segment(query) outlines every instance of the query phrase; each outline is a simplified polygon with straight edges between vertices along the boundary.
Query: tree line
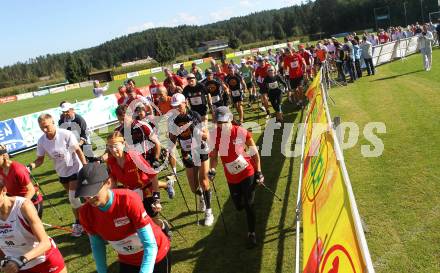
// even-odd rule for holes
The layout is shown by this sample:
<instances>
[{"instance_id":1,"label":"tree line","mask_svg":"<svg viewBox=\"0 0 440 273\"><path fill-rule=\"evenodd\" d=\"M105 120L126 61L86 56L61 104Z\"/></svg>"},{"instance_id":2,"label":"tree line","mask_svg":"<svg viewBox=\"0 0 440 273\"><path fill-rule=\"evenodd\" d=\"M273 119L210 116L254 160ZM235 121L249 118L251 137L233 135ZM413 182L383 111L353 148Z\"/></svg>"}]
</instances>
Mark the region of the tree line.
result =
<instances>
[{"instance_id":1,"label":"tree line","mask_svg":"<svg viewBox=\"0 0 440 273\"><path fill-rule=\"evenodd\" d=\"M98 46L79 50L71 53L49 54L0 68L0 89L25 83L38 82L40 77L65 77L71 81L78 81L84 78L90 70L98 70L117 66L124 62L153 57L160 63L172 62L176 56L195 54L200 42L217 39L224 39L229 41L231 48L236 49L242 44L252 43L272 39L281 41L289 37L296 37L319 33L324 36L342 32L374 28L375 22L373 14L375 8L389 7L390 13L390 20L392 25L404 25L406 21L410 23L421 20L421 13L420 0L320 0L312 1L308 0L299 5L273 10L257 12L244 16L201 26L194 26L184 25L176 27L162 27L122 36L106 42ZM437 0L423 0L423 5L426 22L428 12L438 10ZM406 1L407 16L405 17L403 5Z\"/></svg>"}]
</instances>

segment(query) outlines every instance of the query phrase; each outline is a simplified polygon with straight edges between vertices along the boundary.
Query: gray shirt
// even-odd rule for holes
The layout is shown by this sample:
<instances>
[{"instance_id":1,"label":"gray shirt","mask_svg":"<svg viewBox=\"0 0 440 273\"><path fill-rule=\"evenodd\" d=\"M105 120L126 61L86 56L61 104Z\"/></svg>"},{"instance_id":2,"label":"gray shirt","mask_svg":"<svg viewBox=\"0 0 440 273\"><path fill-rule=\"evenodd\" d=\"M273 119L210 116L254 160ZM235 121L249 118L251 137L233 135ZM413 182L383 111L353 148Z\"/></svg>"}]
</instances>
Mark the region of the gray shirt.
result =
<instances>
[{"instance_id":1,"label":"gray shirt","mask_svg":"<svg viewBox=\"0 0 440 273\"><path fill-rule=\"evenodd\" d=\"M362 52L362 56L360 56L364 59L369 59L373 57L373 54L372 43L368 41L364 41L361 45Z\"/></svg>"}]
</instances>

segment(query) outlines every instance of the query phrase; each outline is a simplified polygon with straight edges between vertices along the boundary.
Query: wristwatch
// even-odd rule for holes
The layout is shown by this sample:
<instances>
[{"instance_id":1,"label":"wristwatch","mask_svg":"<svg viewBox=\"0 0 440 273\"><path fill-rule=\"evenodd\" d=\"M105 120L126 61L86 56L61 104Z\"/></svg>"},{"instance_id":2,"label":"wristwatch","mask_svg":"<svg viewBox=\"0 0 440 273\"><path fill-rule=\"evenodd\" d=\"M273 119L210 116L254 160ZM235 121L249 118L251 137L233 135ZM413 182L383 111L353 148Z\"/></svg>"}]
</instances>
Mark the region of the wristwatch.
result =
<instances>
[{"instance_id":1,"label":"wristwatch","mask_svg":"<svg viewBox=\"0 0 440 273\"><path fill-rule=\"evenodd\" d=\"M19 259L22 263L21 267L22 267L28 263L30 261L24 256L20 256Z\"/></svg>"}]
</instances>

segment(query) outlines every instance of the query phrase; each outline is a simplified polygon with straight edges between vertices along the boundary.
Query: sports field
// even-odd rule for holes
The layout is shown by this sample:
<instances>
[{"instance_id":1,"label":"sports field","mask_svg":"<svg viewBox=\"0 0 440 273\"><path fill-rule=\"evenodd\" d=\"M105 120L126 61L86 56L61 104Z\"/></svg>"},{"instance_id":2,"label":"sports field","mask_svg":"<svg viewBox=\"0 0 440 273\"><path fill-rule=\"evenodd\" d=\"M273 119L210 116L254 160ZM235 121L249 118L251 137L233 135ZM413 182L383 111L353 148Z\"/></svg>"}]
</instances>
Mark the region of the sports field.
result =
<instances>
[{"instance_id":1,"label":"sports field","mask_svg":"<svg viewBox=\"0 0 440 273\"><path fill-rule=\"evenodd\" d=\"M440 50L436 50L433 57L434 63L432 71L428 73L422 70L421 57L417 55L379 67L377 76L365 77L348 87L331 89L330 93L336 104L330 104L331 116L341 116L342 121L351 121L357 123L360 129L360 138L358 143L344 154L360 213L368 228L366 237L376 272L440 272L440 194L440 170L438 166L440 159L440 83ZM278 201L269 193L261 188L257 190L256 198L258 247L247 251L244 246L246 236L244 212L236 212L229 197L221 166L217 170L216 184L229 233L226 236L219 214L219 209L214 199L213 207L217 222L211 227L197 226L195 212L188 213L177 187L175 200L168 200L165 193L163 198L164 214L186 238L186 242L175 232L172 240L173 272L244 272L248 273L265 272L293 272L295 239L294 216L299 169L299 158L285 158L280 151L282 131L276 130L274 138L271 157L262 157L262 167L267 183L284 201ZM58 220L52 208L46 203L43 221L52 224L69 226L73 219L67 199L50 162L46 160L45 164L33 172L44 190L63 216L63 221ZM75 239L59 230L52 230L48 233L54 238L62 252L70 272L90 273L95 269L87 237ZM78 90L7 104L1 106L0 120L56 106L60 100L88 99L92 96L90 87ZM359 146L369 143L363 138L362 130L368 121L384 122L388 131L380 136L385 146L383 155L376 158L363 158ZM299 123L302 118L301 112L295 112L290 104L284 103L285 121ZM194 211L194 200L187 185L184 173L180 170L179 175L187 199ZM264 126L263 114L259 120L256 110L247 109L245 121L255 121ZM35 150L14 157L20 162L27 163L35 158ZM115 270L115 253L108 247L109 256L108 263ZM261 146L263 135L254 134L255 141ZM139 86L145 85L148 79L136 79ZM111 86L115 87L119 83L113 82Z\"/></svg>"}]
</instances>

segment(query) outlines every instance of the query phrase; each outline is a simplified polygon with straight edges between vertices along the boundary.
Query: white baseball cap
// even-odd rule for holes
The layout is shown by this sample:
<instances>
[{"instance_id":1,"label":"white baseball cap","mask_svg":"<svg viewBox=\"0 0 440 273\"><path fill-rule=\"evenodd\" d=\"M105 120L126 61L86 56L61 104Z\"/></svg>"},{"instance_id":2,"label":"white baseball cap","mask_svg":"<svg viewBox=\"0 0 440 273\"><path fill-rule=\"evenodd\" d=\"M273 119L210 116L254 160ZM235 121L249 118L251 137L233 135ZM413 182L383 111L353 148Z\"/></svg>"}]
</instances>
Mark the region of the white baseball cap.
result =
<instances>
[{"instance_id":1,"label":"white baseball cap","mask_svg":"<svg viewBox=\"0 0 440 273\"><path fill-rule=\"evenodd\" d=\"M245 64L246 62L246 60L245 59L241 59L241 64Z\"/></svg>"},{"instance_id":2,"label":"white baseball cap","mask_svg":"<svg viewBox=\"0 0 440 273\"><path fill-rule=\"evenodd\" d=\"M62 104L61 103L60 110L63 112L65 112L71 109L75 109L74 108L73 104L69 103L70 102L66 102Z\"/></svg>"},{"instance_id":3,"label":"white baseball cap","mask_svg":"<svg viewBox=\"0 0 440 273\"><path fill-rule=\"evenodd\" d=\"M176 107L180 105L181 103L186 102L186 99L184 95L180 93L177 93L173 95L171 99L171 106Z\"/></svg>"}]
</instances>

